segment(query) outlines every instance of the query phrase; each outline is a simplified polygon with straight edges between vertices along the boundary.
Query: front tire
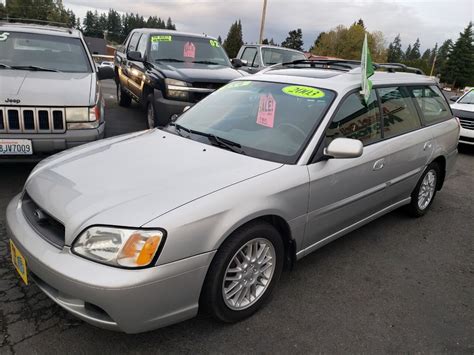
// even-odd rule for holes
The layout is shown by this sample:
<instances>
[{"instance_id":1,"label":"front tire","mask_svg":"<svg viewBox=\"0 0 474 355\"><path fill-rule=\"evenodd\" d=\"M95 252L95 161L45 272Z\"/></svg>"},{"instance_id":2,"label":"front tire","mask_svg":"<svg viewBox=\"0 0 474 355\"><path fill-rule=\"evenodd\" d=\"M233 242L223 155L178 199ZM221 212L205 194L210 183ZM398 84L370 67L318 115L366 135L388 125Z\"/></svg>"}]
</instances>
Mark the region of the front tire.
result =
<instances>
[{"instance_id":1,"label":"front tire","mask_svg":"<svg viewBox=\"0 0 474 355\"><path fill-rule=\"evenodd\" d=\"M254 314L270 297L282 273L284 258L284 248L282 239L278 231L269 223L258 221L245 226L232 234L219 249L210 266L202 291L200 303L214 318L226 322L237 322Z\"/></svg>"},{"instance_id":2,"label":"front tire","mask_svg":"<svg viewBox=\"0 0 474 355\"><path fill-rule=\"evenodd\" d=\"M441 175L439 165L436 163L431 163L424 171L411 195L411 202L407 207L407 211L411 216L416 217L420 217L426 214L433 201L435 197L439 180Z\"/></svg>"},{"instance_id":3,"label":"front tire","mask_svg":"<svg viewBox=\"0 0 474 355\"><path fill-rule=\"evenodd\" d=\"M157 125L156 111L155 110L153 100L153 96L150 95L150 96L147 101L147 114L146 112L147 118L147 125L149 129L155 128Z\"/></svg>"}]
</instances>

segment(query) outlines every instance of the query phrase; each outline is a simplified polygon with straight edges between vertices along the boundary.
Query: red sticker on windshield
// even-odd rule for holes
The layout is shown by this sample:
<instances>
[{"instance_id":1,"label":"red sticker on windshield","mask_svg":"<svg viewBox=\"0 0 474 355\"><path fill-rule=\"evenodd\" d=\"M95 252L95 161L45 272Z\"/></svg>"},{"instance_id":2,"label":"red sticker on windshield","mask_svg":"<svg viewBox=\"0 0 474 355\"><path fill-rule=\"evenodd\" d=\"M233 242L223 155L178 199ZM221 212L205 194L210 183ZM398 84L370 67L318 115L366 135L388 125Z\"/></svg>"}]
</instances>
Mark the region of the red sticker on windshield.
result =
<instances>
[{"instance_id":1,"label":"red sticker on windshield","mask_svg":"<svg viewBox=\"0 0 474 355\"><path fill-rule=\"evenodd\" d=\"M260 97L259 107L257 117L256 123L268 127L273 128L274 124L274 120L276 108L276 102L271 94L267 94L269 95L264 95Z\"/></svg>"},{"instance_id":2,"label":"red sticker on windshield","mask_svg":"<svg viewBox=\"0 0 474 355\"><path fill-rule=\"evenodd\" d=\"M186 42L184 46L184 51L183 56L185 57L194 59L195 57L195 45L191 42Z\"/></svg>"}]
</instances>

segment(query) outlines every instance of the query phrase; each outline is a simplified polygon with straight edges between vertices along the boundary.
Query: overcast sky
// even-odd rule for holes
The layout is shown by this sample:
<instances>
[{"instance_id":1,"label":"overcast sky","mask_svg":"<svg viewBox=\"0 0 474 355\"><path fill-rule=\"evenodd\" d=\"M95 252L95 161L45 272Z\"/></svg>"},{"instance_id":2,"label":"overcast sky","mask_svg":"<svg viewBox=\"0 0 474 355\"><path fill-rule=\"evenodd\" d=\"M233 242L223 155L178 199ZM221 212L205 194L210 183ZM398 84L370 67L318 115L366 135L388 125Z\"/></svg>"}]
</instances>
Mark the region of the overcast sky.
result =
<instances>
[{"instance_id":1,"label":"overcast sky","mask_svg":"<svg viewBox=\"0 0 474 355\"><path fill-rule=\"evenodd\" d=\"M467 24L474 19L474 0L268 0L264 37L272 38L279 43L283 41L291 29L301 28L303 32L304 48L309 49L320 31L326 31L340 24L348 26L359 18L363 19L368 31L382 31L388 45L399 32L401 34L402 44L404 48L419 37L423 49L433 47L436 42L440 43L449 38L455 40ZM191 32L204 33L225 38L231 23L238 19L242 21L244 41L250 43L258 41L260 21L263 0L63 0L65 6L75 12L77 16L84 17L87 10L107 11L110 7L121 12L137 12L145 17L155 15L164 18L171 17L179 30Z\"/></svg>"}]
</instances>

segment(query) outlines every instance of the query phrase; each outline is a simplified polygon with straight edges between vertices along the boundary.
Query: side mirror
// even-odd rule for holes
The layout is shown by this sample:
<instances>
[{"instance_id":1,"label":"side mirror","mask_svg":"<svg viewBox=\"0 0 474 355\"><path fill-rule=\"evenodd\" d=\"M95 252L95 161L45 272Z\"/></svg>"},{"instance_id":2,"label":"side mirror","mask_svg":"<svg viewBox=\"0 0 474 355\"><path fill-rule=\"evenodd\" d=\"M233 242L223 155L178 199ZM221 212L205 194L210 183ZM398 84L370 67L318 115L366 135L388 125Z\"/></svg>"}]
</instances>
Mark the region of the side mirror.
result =
<instances>
[{"instance_id":1,"label":"side mirror","mask_svg":"<svg viewBox=\"0 0 474 355\"><path fill-rule=\"evenodd\" d=\"M455 102L461 97L459 96L451 96L449 99L450 101Z\"/></svg>"},{"instance_id":2,"label":"side mirror","mask_svg":"<svg viewBox=\"0 0 474 355\"><path fill-rule=\"evenodd\" d=\"M363 143L359 140L347 138L337 138L330 142L329 146L324 150L324 154L326 157L338 159L352 158L356 158L361 156L363 152Z\"/></svg>"},{"instance_id":3,"label":"side mirror","mask_svg":"<svg viewBox=\"0 0 474 355\"><path fill-rule=\"evenodd\" d=\"M247 60L242 60L238 58L234 58L230 60L232 61L231 62L234 67L237 68L244 66L247 66L248 64Z\"/></svg>"},{"instance_id":4,"label":"side mirror","mask_svg":"<svg viewBox=\"0 0 474 355\"><path fill-rule=\"evenodd\" d=\"M97 76L99 80L112 79L114 79L115 75L114 68L107 66L102 66L104 67L99 67L97 70Z\"/></svg>"},{"instance_id":5,"label":"side mirror","mask_svg":"<svg viewBox=\"0 0 474 355\"><path fill-rule=\"evenodd\" d=\"M131 51L127 53L127 59L133 61L143 61L143 59L141 53L137 51Z\"/></svg>"}]
</instances>

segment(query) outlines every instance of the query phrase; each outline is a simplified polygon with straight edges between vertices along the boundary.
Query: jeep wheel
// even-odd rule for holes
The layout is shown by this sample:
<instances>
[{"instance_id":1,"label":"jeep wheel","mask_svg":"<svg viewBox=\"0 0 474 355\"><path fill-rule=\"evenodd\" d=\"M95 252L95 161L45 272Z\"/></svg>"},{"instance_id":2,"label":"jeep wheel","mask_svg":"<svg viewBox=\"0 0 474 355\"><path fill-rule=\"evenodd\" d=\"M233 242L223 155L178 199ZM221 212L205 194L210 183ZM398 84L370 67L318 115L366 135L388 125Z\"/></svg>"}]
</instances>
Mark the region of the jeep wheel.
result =
<instances>
[{"instance_id":1,"label":"jeep wheel","mask_svg":"<svg viewBox=\"0 0 474 355\"><path fill-rule=\"evenodd\" d=\"M131 104L132 99L131 96L126 93L122 87L121 83L119 82L117 85L117 101L119 105L125 107L129 107Z\"/></svg>"}]
</instances>

